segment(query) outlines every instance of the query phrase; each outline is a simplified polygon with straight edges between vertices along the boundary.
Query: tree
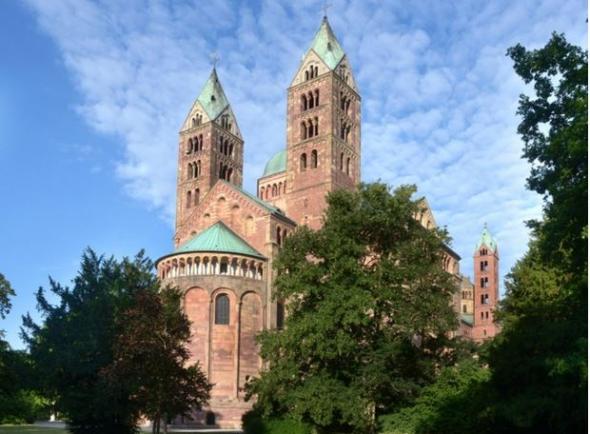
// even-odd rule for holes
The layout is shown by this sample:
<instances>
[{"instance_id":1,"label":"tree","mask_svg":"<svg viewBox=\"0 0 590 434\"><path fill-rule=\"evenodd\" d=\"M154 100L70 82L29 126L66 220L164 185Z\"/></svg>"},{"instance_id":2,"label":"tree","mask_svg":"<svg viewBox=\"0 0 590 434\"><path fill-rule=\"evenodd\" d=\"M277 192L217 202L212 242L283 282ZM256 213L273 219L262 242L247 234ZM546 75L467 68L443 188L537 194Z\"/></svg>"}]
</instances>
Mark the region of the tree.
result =
<instances>
[{"instance_id":1,"label":"tree","mask_svg":"<svg viewBox=\"0 0 590 434\"><path fill-rule=\"evenodd\" d=\"M533 164L528 182L529 188L544 195L545 202L543 220L530 223L534 231L528 253L514 267L506 280L506 295L497 314L504 328L490 347L491 392L496 396L493 408L493 422L499 431L524 433L587 432L587 152L587 53L567 42L563 36L554 33L546 46L538 50L529 51L520 45L510 48L507 54L513 59L516 72L528 83L533 82L537 98L522 95L518 112L523 118L518 130L525 142L524 156Z\"/></svg>"},{"instance_id":2,"label":"tree","mask_svg":"<svg viewBox=\"0 0 590 434\"><path fill-rule=\"evenodd\" d=\"M534 83L535 99L525 95L520 96L518 113L522 118L518 131L524 142L524 156L533 165L528 180L528 187L545 197L544 221L531 223L539 240L538 249L543 260L569 272L586 275L587 264L588 184L588 118L588 76L587 53L579 47L569 44L562 34L553 33L546 46L537 50L528 50L519 44L508 49L507 54L513 59L515 72L527 83ZM586 293L586 284L581 292Z\"/></svg>"},{"instance_id":3,"label":"tree","mask_svg":"<svg viewBox=\"0 0 590 434\"><path fill-rule=\"evenodd\" d=\"M411 200L415 187L400 187L392 194L385 184L360 185L357 192L337 191L327 196L328 207L323 228L315 232L301 226L286 240L276 262L276 298L287 302L287 317L284 330L269 330L260 334L261 355L269 367L248 386L249 394L257 396L257 409L265 414L286 414L314 426L321 432L374 432L375 415L405 402L424 384L432 380L435 370L449 354L447 332L456 328L456 317L451 306L451 295L456 290L452 278L441 266L443 244L449 241L445 231L424 229L415 217L422 211L419 201Z\"/></svg>"},{"instance_id":4,"label":"tree","mask_svg":"<svg viewBox=\"0 0 590 434\"><path fill-rule=\"evenodd\" d=\"M9 312L12 306L10 301L10 297L14 297L15 293L9 281L5 277L4 275L0 273L0 319L4 319Z\"/></svg>"},{"instance_id":5,"label":"tree","mask_svg":"<svg viewBox=\"0 0 590 434\"><path fill-rule=\"evenodd\" d=\"M116 320L119 314L131 306L134 294L143 289L158 290L158 283L152 272L152 263L140 253L134 260L125 259L119 263L113 258L106 259L89 249L82 256L81 268L73 283L73 288L64 287L50 278L50 290L60 300L56 306L49 304L42 287L37 292L38 307L45 320L38 326L29 315L24 317L23 335L30 348L31 355L39 371L45 393L56 399L56 409L67 417L70 430L75 433L105 433L121 434L135 432L138 409L129 399L130 390L122 386L114 387L101 375L101 371L113 362L115 337L118 333Z\"/></svg>"},{"instance_id":6,"label":"tree","mask_svg":"<svg viewBox=\"0 0 590 434\"><path fill-rule=\"evenodd\" d=\"M189 416L190 410L199 409L208 401L211 385L197 363L187 367L190 356L186 344L190 337L190 322L181 309L181 293L175 289L165 288L158 292L142 290L135 295L133 305L125 311L118 321L120 332L115 341L115 353L113 363L104 371L112 384L126 384L131 391L131 399L153 422L154 432L160 432L160 420L164 419L164 432L167 432L166 419L179 415Z\"/></svg>"}]
</instances>

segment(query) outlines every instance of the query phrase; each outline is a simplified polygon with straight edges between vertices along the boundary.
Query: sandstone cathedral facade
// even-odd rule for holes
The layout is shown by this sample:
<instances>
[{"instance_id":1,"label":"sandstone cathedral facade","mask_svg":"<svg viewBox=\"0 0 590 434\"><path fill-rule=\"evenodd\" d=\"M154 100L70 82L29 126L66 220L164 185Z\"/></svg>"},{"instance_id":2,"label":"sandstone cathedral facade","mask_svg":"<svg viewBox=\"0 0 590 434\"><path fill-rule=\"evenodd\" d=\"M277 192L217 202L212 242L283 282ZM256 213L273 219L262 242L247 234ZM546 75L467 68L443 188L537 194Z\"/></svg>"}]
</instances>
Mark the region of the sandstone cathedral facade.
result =
<instances>
[{"instance_id":1,"label":"sandstone cathedral facade","mask_svg":"<svg viewBox=\"0 0 590 434\"><path fill-rule=\"evenodd\" d=\"M244 141L235 115L221 85L215 67L189 112L179 132L175 250L157 260L157 272L162 281L178 287L184 292L184 310L192 323L190 349L194 361L198 360L213 386L209 407L195 413L194 420L175 420L180 425L240 428L242 415L252 405L244 400L244 384L263 367L254 338L263 329L283 327L284 305L273 298L273 263L285 238L300 224L320 229L326 204L326 194L337 189L353 189L361 180L361 97L349 61L325 16L288 89L287 104L287 147L270 158L258 182L255 196L242 188ZM474 257L476 286L460 275L459 256L450 248L445 248L442 266L456 277L458 289L454 304L461 321L457 333L479 341L497 333L492 315L498 296L498 248L485 228ZM418 218L426 228L436 226L432 212L424 199L424 213Z\"/></svg>"}]
</instances>

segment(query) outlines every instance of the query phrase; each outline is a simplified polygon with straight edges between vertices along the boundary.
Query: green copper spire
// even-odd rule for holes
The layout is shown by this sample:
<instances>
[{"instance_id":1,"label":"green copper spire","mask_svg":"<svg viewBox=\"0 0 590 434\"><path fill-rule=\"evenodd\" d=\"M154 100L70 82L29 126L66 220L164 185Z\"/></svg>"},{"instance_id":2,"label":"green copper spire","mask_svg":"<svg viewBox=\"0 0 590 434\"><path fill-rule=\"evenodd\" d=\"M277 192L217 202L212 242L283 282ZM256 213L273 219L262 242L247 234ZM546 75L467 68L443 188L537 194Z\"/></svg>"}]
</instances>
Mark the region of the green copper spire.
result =
<instances>
[{"instance_id":1,"label":"green copper spire","mask_svg":"<svg viewBox=\"0 0 590 434\"><path fill-rule=\"evenodd\" d=\"M480 237L480 239L477 245L476 246L476 251L480 248L484 246L488 247L489 248L493 251L497 251L497 243L493 238L488 230L487 225L487 223L484 223L484 228Z\"/></svg>"},{"instance_id":2,"label":"green copper spire","mask_svg":"<svg viewBox=\"0 0 590 434\"><path fill-rule=\"evenodd\" d=\"M310 49L313 49L331 70L334 70L343 58L345 54L334 34L326 16L324 16L321 25L314 38Z\"/></svg>"},{"instance_id":3,"label":"green copper spire","mask_svg":"<svg viewBox=\"0 0 590 434\"><path fill-rule=\"evenodd\" d=\"M174 253L193 252L206 252L229 253L258 257L259 258L264 258L260 253L253 248L223 223L219 221L195 236L178 247Z\"/></svg>"},{"instance_id":4,"label":"green copper spire","mask_svg":"<svg viewBox=\"0 0 590 434\"><path fill-rule=\"evenodd\" d=\"M202 106L211 120L216 119L229 104L222 87L219 81L215 67L214 67L197 100Z\"/></svg>"}]
</instances>

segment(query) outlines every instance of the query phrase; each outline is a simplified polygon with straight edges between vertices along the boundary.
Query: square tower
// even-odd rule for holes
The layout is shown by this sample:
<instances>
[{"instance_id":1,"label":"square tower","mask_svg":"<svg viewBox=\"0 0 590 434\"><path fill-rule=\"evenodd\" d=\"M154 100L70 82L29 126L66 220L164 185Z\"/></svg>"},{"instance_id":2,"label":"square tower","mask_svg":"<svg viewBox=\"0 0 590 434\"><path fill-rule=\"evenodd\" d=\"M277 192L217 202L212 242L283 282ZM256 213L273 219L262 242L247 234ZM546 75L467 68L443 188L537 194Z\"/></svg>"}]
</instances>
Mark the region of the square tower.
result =
<instances>
[{"instance_id":1,"label":"square tower","mask_svg":"<svg viewBox=\"0 0 590 434\"><path fill-rule=\"evenodd\" d=\"M179 135L176 218L176 233L187 231L191 223L191 216L199 205L200 201L220 178L241 188L243 177L243 140L235 117L214 68L202 91L194 103L182 126Z\"/></svg>"},{"instance_id":2,"label":"square tower","mask_svg":"<svg viewBox=\"0 0 590 434\"><path fill-rule=\"evenodd\" d=\"M325 16L288 90L287 115L286 210L288 215L299 224L305 224L314 229L321 228L323 214L326 207L326 193L340 188L354 189L360 180L361 100L347 57L337 40Z\"/></svg>"}]
</instances>

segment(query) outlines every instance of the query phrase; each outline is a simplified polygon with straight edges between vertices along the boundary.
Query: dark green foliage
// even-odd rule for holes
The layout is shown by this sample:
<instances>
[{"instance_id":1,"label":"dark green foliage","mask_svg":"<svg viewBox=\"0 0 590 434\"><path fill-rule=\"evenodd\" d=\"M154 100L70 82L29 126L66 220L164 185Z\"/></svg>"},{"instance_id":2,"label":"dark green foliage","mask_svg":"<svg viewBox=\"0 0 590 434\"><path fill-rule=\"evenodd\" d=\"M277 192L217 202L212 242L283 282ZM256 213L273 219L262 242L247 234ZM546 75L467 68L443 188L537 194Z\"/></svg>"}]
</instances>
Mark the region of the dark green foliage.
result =
<instances>
[{"instance_id":1,"label":"dark green foliage","mask_svg":"<svg viewBox=\"0 0 590 434\"><path fill-rule=\"evenodd\" d=\"M361 185L357 192L338 191L329 195L325 226L316 233L302 226L287 239L276 263L277 299L287 300L287 317L285 330L263 332L260 337L261 355L269 364L269 369L253 382L249 390L258 397L257 406L266 414L288 414L313 425L321 432L372 432L375 427L375 414L405 402L413 397L422 385L432 380L436 367L450 354L443 350L449 343L444 333L456 327L456 318L450 306L450 298L455 287L450 275L442 270L442 243L449 242L444 231L424 229L414 217L422 211L419 202L412 200L413 187L401 187L393 193L383 184Z\"/></svg>"},{"instance_id":2,"label":"dark green foliage","mask_svg":"<svg viewBox=\"0 0 590 434\"><path fill-rule=\"evenodd\" d=\"M29 316L24 318L24 334L40 376L43 389L47 395L55 398L57 410L66 416L70 430L75 433L98 433L122 434L136 432L136 422L141 415L156 416L163 413L173 417L178 413L184 413L190 405L200 406L208 398L209 386L198 366L184 367L188 357L185 346L190 334L189 322L180 307L180 293L168 288L162 290L153 272L153 263L141 253L132 260L126 258L119 262L112 258L106 259L89 250L82 257L81 269L71 289L50 280L51 290L59 299L59 304L54 306L48 302L42 288L37 293L38 306L44 317L44 324L36 325Z\"/></svg>"},{"instance_id":3,"label":"dark green foliage","mask_svg":"<svg viewBox=\"0 0 590 434\"><path fill-rule=\"evenodd\" d=\"M588 176L588 118L588 78L587 53L580 48L568 43L563 35L554 33L546 46L541 49L529 51L519 44L509 49L507 54L513 59L515 71L527 83L534 83L535 98L521 94L518 113L523 117L518 129L525 143L524 156L532 165L531 174L528 180L529 188L546 197L543 222L533 222L539 241L539 252L544 261L558 265L561 269L584 274L587 268Z\"/></svg>"},{"instance_id":4,"label":"dark green foliage","mask_svg":"<svg viewBox=\"0 0 590 434\"><path fill-rule=\"evenodd\" d=\"M10 297L14 297L15 293L8 280L4 276L4 275L0 273L0 319L3 319L9 312L12 306L10 301Z\"/></svg>"},{"instance_id":5,"label":"dark green foliage","mask_svg":"<svg viewBox=\"0 0 590 434\"><path fill-rule=\"evenodd\" d=\"M0 423L31 423L35 421L48 418L49 414L49 401L43 397L35 390L36 384L32 362L28 354L23 351L12 350L5 341L0 341Z\"/></svg>"},{"instance_id":6,"label":"dark green foliage","mask_svg":"<svg viewBox=\"0 0 590 434\"><path fill-rule=\"evenodd\" d=\"M180 415L188 416L191 409L201 408L208 400L211 386L198 364L187 366L190 356L186 344L190 337L190 322L181 307L182 294L175 289L165 288L158 293L147 290L140 290L134 297L134 304L117 320L120 331L115 343L115 361L103 371L112 385L125 385L131 392L131 400L152 420L157 421ZM160 432L158 422L156 432Z\"/></svg>"},{"instance_id":7,"label":"dark green foliage","mask_svg":"<svg viewBox=\"0 0 590 434\"><path fill-rule=\"evenodd\" d=\"M49 304L41 287L37 294L38 307L44 317L44 324L36 325L28 315L24 319L24 335L30 347L31 355L39 371L42 385L48 396L56 397L56 409L66 416L71 431L75 433L130 433L136 431L135 422L139 411L129 399L129 390L121 385L113 387L100 372L113 362L115 338L120 331L117 327L117 317L132 305L135 293L142 290L158 291L158 283L152 272L152 263L141 254L133 260L125 259L119 262L112 258L106 259L89 250L82 257L81 268L70 289L50 279L50 291L60 299L56 306Z\"/></svg>"},{"instance_id":8,"label":"dark green foliage","mask_svg":"<svg viewBox=\"0 0 590 434\"><path fill-rule=\"evenodd\" d=\"M539 50L526 51L520 44L508 50L516 71L528 83L533 82L536 98L521 96L519 112L523 119L518 129L525 143L524 155L533 165L528 182L530 188L545 196L544 220L530 223L535 231L527 255L515 265L506 281L507 292L497 316L503 325L503 331L490 346L489 357L491 376L489 393L494 397L489 420L497 432L534 433L587 433L587 162L587 53L568 43L562 35L554 34L547 45Z\"/></svg>"},{"instance_id":9,"label":"dark green foliage","mask_svg":"<svg viewBox=\"0 0 590 434\"><path fill-rule=\"evenodd\" d=\"M424 388L412 406L404 408L394 413L380 417L381 432L389 434L433 434L437 433L470 434L474 432L483 433L491 433L490 427L485 425L489 417L486 413L489 396L487 388L490 372L473 359L466 359L454 366L447 367L442 370L435 383Z\"/></svg>"},{"instance_id":10,"label":"dark green foliage","mask_svg":"<svg viewBox=\"0 0 590 434\"><path fill-rule=\"evenodd\" d=\"M289 418L267 417L262 416L259 412L251 411L244 415L242 419L244 434L312 434L312 430L311 427L303 423Z\"/></svg>"}]
</instances>

